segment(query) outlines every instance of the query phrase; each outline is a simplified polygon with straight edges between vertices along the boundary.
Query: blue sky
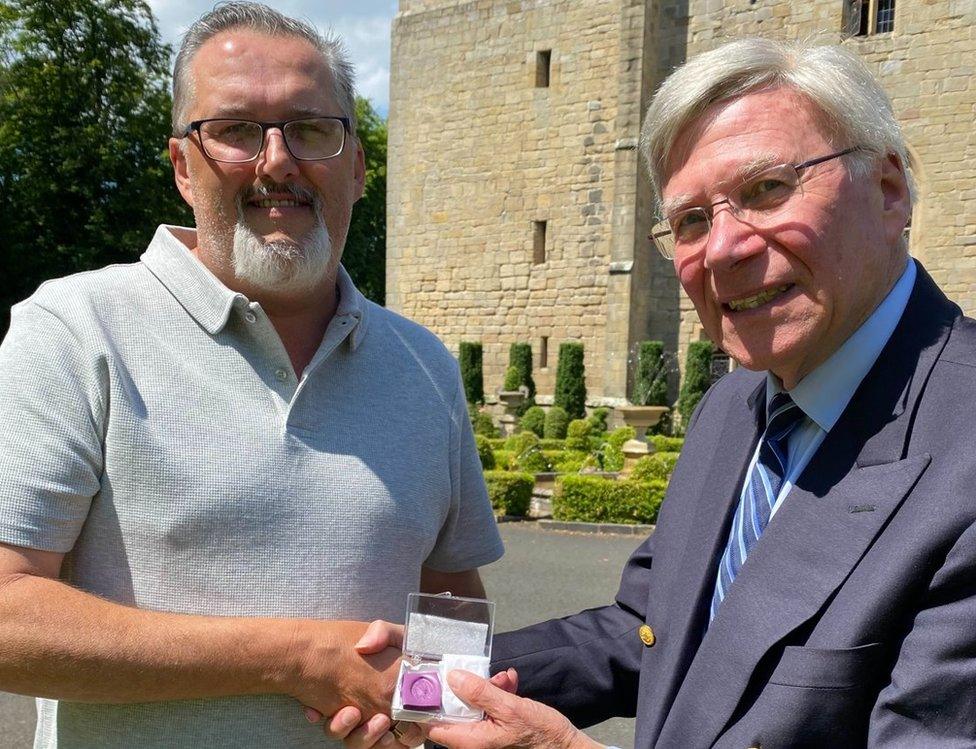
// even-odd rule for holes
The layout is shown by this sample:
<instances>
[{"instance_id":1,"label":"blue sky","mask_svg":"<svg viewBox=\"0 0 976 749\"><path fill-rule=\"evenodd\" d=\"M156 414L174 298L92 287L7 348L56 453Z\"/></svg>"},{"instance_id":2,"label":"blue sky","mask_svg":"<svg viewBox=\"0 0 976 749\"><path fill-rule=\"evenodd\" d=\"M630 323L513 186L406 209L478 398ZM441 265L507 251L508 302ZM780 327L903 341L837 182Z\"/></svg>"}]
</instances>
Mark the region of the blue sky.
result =
<instances>
[{"instance_id":1,"label":"blue sky","mask_svg":"<svg viewBox=\"0 0 976 749\"><path fill-rule=\"evenodd\" d=\"M397 8L397 0L265 0L267 4L286 14L311 21L322 30L332 29L343 37L356 68L358 92L369 99L384 117L388 111L389 82L390 27ZM190 23L211 8L217 0L147 0L157 20L163 40L176 48L182 34Z\"/></svg>"}]
</instances>

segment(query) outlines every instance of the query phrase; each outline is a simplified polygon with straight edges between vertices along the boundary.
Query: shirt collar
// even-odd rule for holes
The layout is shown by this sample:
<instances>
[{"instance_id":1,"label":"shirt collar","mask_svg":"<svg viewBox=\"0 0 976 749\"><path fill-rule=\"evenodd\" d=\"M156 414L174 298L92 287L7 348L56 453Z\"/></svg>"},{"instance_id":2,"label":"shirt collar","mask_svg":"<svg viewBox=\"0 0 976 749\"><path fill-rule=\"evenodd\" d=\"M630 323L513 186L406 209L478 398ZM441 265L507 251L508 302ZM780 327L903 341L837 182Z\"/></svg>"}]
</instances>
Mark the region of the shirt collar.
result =
<instances>
[{"instance_id":1,"label":"shirt collar","mask_svg":"<svg viewBox=\"0 0 976 749\"><path fill-rule=\"evenodd\" d=\"M245 310L249 302L245 295L229 289L191 253L189 248L196 243L196 231L191 228L160 224L141 260L195 320L213 336L226 326L232 309ZM356 287L347 271L340 264L337 275L337 287L339 299L335 317L347 319L351 325L349 331L350 345L355 351L365 334L366 300Z\"/></svg>"},{"instance_id":2,"label":"shirt collar","mask_svg":"<svg viewBox=\"0 0 976 749\"><path fill-rule=\"evenodd\" d=\"M831 430L887 343L903 313L914 285L917 273L914 261L910 257L904 271L892 289L865 322L824 362L800 381L789 393L804 413L826 432ZM781 380L767 371L767 407L774 394L783 391Z\"/></svg>"}]
</instances>

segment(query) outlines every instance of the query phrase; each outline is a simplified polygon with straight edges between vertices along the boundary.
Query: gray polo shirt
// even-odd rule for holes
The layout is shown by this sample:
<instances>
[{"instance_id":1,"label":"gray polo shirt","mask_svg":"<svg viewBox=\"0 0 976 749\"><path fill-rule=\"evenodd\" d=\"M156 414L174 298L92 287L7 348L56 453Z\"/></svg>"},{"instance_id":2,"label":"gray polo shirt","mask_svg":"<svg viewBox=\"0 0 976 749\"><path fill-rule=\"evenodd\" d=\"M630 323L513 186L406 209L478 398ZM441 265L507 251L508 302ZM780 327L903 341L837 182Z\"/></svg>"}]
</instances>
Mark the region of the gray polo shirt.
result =
<instances>
[{"instance_id":1,"label":"gray polo shirt","mask_svg":"<svg viewBox=\"0 0 976 749\"><path fill-rule=\"evenodd\" d=\"M72 584L114 601L151 610L221 615L402 621L408 592L418 590L421 565L447 572L471 569L500 558L502 547L485 491L456 362L432 333L363 298L340 268L340 305L311 363L299 378L262 307L225 287L188 252L193 230L161 226L141 261L49 282L13 309L10 332L0 348L0 542L67 553L64 575ZM39 700L38 747L319 747L332 745L302 717L297 702L281 695L123 705L103 705Z\"/></svg>"}]
</instances>

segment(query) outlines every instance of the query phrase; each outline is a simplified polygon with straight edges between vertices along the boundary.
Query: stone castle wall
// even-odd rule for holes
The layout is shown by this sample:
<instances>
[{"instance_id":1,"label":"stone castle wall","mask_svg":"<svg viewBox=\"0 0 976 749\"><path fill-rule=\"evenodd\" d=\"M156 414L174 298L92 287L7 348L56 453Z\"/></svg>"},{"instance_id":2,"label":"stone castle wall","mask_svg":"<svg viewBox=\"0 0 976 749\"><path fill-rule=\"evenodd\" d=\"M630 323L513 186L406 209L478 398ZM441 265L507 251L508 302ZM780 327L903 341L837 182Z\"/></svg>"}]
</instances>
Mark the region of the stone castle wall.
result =
<instances>
[{"instance_id":1,"label":"stone castle wall","mask_svg":"<svg viewBox=\"0 0 976 749\"><path fill-rule=\"evenodd\" d=\"M646 237L653 208L634 147L642 113L661 80L685 59L734 37L756 34L790 38L817 36L836 43L844 23L842 0L659 0L402 0L394 23L391 75L387 300L389 305L433 329L454 351L461 340L481 340L485 347L485 392L499 389L512 340L532 343L539 394L552 394L559 342L579 339L586 347L587 386L591 396L622 397L626 391L628 352L639 339L660 338L682 358L688 342L702 337L700 323L667 263L658 258ZM976 59L976 0L898 0L893 33L847 39L885 83L919 164L920 202L913 220L911 247L947 293L972 314L976 311L976 89L972 59ZM547 221L546 261L533 263L533 222ZM536 61L539 50L552 50L550 87L536 88ZM548 368L539 370L541 338L548 338Z\"/></svg>"}]
</instances>

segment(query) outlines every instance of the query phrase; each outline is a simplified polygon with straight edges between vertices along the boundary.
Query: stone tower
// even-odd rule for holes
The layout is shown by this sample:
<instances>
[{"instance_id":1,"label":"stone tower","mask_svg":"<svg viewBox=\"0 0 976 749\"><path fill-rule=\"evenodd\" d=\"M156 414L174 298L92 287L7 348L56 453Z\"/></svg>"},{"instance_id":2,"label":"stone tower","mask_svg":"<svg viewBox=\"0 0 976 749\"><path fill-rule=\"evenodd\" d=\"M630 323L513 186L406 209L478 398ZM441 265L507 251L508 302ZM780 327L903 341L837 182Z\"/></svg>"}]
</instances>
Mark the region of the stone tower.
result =
<instances>
[{"instance_id":1,"label":"stone tower","mask_svg":"<svg viewBox=\"0 0 976 749\"><path fill-rule=\"evenodd\" d=\"M401 0L393 30L389 135L387 301L393 308L430 327L456 351L460 340L481 340L484 346L486 394L500 389L511 341L531 342L539 394L552 394L559 342L577 339L585 344L588 393L592 402L615 403L628 393L628 353L642 339L659 339L682 356L688 343L703 336L695 312L678 287L670 264L660 258L646 238L653 215L649 187L636 149L642 114L662 78L687 58L737 36L811 37L851 45L864 57L890 94L919 167L920 200L911 231L911 248L945 290L971 314L976 308L976 73L976 0L828 0L797 3L781 0Z\"/></svg>"}]
</instances>

